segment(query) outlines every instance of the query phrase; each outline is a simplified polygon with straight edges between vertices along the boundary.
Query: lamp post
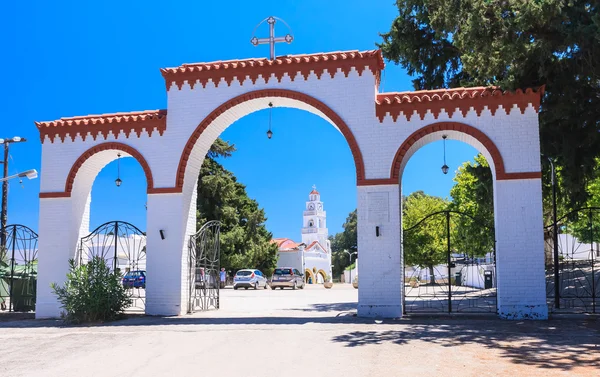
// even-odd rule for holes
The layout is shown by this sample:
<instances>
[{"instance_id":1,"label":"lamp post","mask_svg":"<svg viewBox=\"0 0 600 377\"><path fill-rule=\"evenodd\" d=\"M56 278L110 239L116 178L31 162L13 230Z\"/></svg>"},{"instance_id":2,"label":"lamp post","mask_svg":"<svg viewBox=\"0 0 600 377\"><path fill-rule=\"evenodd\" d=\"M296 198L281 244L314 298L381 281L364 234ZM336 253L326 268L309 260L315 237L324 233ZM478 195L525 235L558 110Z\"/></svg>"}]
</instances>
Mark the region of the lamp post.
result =
<instances>
[{"instance_id":1,"label":"lamp post","mask_svg":"<svg viewBox=\"0 0 600 377\"><path fill-rule=\"evenodd\" d=\"M0 182L4 182L14 178L23 178L25 177L29 179L33 179L37 178L38 174L37 170L36 169L32 169L20 173L9 176L2 178L0 178Z\"/></svg>"},{"instance_id":2,"label":"lamp post","mask_svg":"<svg viewBox=\"0 0 600 377\"><path fill-rule=\"evenodd\" d=\"M0 144L4 145L4 152L2 164L3 164L2 191L2 203L0 215L0 250L5 250L7 237L5 229L6 229L7 221L8 195L8 180L15 177L12 176L8 177L8 168L9 146L10 144L15 143L25 142L27 139L16 136L12 138L0 139Z\"/></svg>"},{"instance_id":3,"label":"lamp post","mask_svg":"<svg viewBox=\"0 0 600 377\"><path fill-rule=\"evenodd\" d=\"M357 255L357 253L356 251L352 252L350 252L347 250L343 250L344 253L348 254L350 266L352 263L351 258L352 260L352 255ZM349 276L350 284L352 284L352 276L351 278L352 269L350 269L349 272Z\"/></svg>"}]
</instances>

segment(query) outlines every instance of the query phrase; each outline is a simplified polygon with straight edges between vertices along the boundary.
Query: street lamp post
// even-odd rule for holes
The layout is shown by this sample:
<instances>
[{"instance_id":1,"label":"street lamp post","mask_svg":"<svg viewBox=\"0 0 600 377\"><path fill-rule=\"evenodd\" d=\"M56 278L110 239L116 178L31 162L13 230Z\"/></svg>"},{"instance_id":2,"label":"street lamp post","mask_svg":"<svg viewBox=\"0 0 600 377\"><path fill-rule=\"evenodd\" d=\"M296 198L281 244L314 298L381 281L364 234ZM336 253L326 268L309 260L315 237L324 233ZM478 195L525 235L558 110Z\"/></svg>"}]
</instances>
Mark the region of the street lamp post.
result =
<instances>
[{"instance_id":1,"label":"street lamp post","mask_svg":"<svg viewBox=\"0 0 600 377\"><path fill-rule=\"evenodd\" d=\"M350 252L347 250L342 250L347 254L348 254L350 266L352 263L351 258L352 260L352 255L357 255L357 253L356 251L352 252ZM349 272L349 276L350 284L352 284L352 276L351 278L352 269L350 269Z\"/></svg>"},{"instance_id":2,"label":"street lamp post","mask_svg":"<svg viewBox=\"0 0 600 377\"><path fill-rule=\"evenodd\" d=\"M560 307L560 302L559 271L559 261L558 238L557 209L557 205L556 178L556 173L554 164L551 158L547 157L551 167L551 175L553 210L553 244L554 264L555 306L558 310Z\"/></svg>"},{"instance_id":3,"label":"street lamp post","mask_svg":"<svg viewBox=\"0 0 600 377\"><path fill-rule=\"evenodd\" d=\"M5 250L6 248L7 235L6 234L7 217L8 199L8 181L12 176L9 179L8 172L8 168L9 146L12 143L16 143L25 142L27 139L16 136L12 138L0 139L0 144L3 144L4 148L4 152L3 161L0 162L3 164L2 191L2 203L0 215L0 250Z\"/></svg>"}]
</instances>

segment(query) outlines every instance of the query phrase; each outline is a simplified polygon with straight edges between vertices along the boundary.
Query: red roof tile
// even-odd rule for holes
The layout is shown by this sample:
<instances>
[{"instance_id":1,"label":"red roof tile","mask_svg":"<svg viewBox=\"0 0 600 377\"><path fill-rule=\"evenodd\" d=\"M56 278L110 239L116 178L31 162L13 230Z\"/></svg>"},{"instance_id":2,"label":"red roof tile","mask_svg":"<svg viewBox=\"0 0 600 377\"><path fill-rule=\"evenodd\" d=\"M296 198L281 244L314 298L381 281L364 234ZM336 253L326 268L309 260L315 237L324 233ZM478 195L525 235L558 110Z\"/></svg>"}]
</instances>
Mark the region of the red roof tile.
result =
<instances>
[{"instance_id":1,"label":"red roof tile","mask_svg":"<svg viewBox=\"0 0 600 377\"><path fill-rule=\"evenodd\" d=\"M496 87L478 87L429 90L407 92L377 93L376 102L376 113L381 122L389 112L395 122L401 112L410 120L415 109L422 120L428 110L437 118L443 108L452 115L457 107L465 116L472 106L479 116L486 106L494 115L501 104L507 114L515 104L523 113L530 103L537 112L544 92L543 86L536 90L529 88L524 91L518 88L515 92L503 91Z\"/></svg>"},{"instance_id":2,"label":"red roof tile","mask_svg":"<svg viewBox=\"0 0 600 377\"><path fill-rule=\"evenodd\" d=\"M304 251L308 251L316 245L318 244L323 251L327 252L327 249L321 245L318 241L314 241L304 249L306 250Z\"/></svg>"},{"instance_id":3,"label":"red roof tile","mask_svg":"<svg viewBox=\"0 0 600 377\"><path fill-rule=\"evenodd\" d=\"M178 67L160 69L166 83L167 91L174 83L180 90L186 80L192 88L199 82L204 88L210 79L217 87L223 79L229 86L235 77L241 85L248 77L254 84L260 75L267 83L273 74L279 82L286 73L293 82L300 72L305 81L312 72L320 79L326 69L331 78L340 69L346 77L353 68L361 75L367 66L376 77L379 83L380 72L384 67L384 61L380 50L360 51L348 51L295 55L280 56L273 60L265 58L221 61L203 63L185 64Z\"/></svg>"},{"instance_id":4,"label":"red roof tile","mask_svg":"<svg viewBox=\"0 0 600 377\"><path fill-rule=\"evenodd\" d=\"M57 136L64 142L67 133L73 141L78 134L85 140L89 133L94 140L101 134L105 140L110 132L117 138L122 130L128 138L132 131L139 137L142 131L146 131L151 136L154 130L158 131L161 136L166 129L166 124L167 110L149 110L136 112L103 114L99 115L92 115L73 117L66 117L55 121L39 122L35 122L43 142L47 135L52 143Z\"/></svg>"}]
</instances>

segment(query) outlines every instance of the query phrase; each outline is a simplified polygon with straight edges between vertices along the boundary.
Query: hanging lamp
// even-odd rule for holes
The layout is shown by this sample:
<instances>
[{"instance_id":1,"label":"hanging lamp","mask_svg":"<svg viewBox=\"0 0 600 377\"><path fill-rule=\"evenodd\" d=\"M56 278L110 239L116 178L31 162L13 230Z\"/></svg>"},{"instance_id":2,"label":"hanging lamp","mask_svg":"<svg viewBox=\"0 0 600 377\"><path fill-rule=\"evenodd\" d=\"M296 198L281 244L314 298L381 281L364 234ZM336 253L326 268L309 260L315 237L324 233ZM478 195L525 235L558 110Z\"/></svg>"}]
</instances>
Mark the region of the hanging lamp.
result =
<instances>
[{"instance_id":1,"label":"hanging lamp","mask_svg":"<svg viewBox=\"0 0 600 377\"><path fill-rule=\"evenodd\" d=\"M443 154L444 160L444 165L441 167L443 174L447 174L449 169L449 168L446 163L446 143L447 135L444 135L442 136L444 145L443 144L444 156Z\"/></svg>"},{"instance_id":2,"label":"hanging lamp","mask_svg":"<svg viewBox=\"0 0 600 377\"><path fill-rule=\"evenodd\" d=\"M271 140L273 133L271 129L272 113L272 109L273 105L270 101L268 105L269 107L269 128L267 132L267 136L269 140L270 138Z\"/></svg>"},{"instance_id":3,"label":"hanging lamp","mask_svg":"<svg viewBox=\"0 0 600 377\"><path fill-rule=\"evenodd\" d=\"M120 160L121 154L119 153L117 154L118 160L117 158L118 170L118 175L116 180L115 181L116 186L119 187L121 186L122 182L122 181L120 178Z\"/></svg>"}]
</instances>

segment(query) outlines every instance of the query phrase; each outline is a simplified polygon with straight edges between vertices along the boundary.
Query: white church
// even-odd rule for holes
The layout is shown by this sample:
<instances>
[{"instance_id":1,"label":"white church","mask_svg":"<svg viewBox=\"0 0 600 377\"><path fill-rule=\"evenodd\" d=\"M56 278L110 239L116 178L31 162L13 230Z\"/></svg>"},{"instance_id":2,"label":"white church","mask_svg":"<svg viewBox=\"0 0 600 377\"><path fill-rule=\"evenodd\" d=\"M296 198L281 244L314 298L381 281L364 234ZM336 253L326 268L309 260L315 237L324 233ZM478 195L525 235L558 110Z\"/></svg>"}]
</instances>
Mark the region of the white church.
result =
<instances>
[{"instance_id":1,"label":"white church","mask_svg":"<svg viewBox=\"0 0 600 377\"><path fill-rule=\"evenodd\" d=\"M303 214L302 240L299 244L288 238L276 238L271 241L278 245L278 267L292 267L304 272L304 278L307 283L320 284L326 281L327 277L332 277L331 256L331 250L326 223L326 213L321 202L320 195L314 185L312 190L309 195L309 200L306 204L306 208Z\"/></svg>"}]
</instances>

